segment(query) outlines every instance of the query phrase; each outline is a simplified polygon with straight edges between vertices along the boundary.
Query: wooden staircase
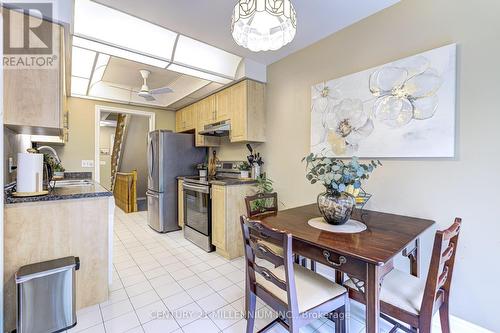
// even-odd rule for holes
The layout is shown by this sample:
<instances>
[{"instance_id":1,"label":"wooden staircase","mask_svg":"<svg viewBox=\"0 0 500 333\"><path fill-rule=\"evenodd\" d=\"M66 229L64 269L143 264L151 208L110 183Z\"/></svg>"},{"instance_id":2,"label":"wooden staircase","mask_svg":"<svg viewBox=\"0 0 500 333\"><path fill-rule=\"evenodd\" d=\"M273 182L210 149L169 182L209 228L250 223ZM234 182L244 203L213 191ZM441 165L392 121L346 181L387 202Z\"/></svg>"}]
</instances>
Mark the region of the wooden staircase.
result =
<instances>
[{"instance_id":1,"label":"wooden staircase","mask_svg":"<svg viewBox=\"0 0 500 333\"><path fill-rule=\"evenodd\" d=\"M130 120L130 116L126 114L118 114L117 120L117 124L115 132L115 136L112 153L111 160L111 191L114 191L115 182L117 173L120 167L125 142L126 134L128 126Z\"/></svg>"}]
</instances>

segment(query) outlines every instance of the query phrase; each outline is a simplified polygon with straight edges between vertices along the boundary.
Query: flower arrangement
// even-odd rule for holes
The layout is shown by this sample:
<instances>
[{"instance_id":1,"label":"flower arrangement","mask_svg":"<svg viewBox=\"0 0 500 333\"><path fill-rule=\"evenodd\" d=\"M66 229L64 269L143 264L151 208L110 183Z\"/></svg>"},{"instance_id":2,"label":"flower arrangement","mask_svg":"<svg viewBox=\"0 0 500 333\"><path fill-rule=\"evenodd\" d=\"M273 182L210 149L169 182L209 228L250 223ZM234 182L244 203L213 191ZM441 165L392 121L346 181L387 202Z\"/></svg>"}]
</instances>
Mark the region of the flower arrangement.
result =
<instances>
[{"instance_id":1,"label":"flower arrangement","mask_svg":"<svg viewBox=\"0 0 500 333\"><path fill-rule=\"evenodd\" d=\"M312 153L302 159L302 161L306 161L306 167L307 171L306 178L312 184L320 182L325 186L327 190L336 194L346 192L356 197L361 189L361 181L368 179L370 175L377 167L382 165L379 160L373 160L366 164L359 163L358 158L354 157L347 163L340 159L321 156Z\"/></svg>"}]
</instances>

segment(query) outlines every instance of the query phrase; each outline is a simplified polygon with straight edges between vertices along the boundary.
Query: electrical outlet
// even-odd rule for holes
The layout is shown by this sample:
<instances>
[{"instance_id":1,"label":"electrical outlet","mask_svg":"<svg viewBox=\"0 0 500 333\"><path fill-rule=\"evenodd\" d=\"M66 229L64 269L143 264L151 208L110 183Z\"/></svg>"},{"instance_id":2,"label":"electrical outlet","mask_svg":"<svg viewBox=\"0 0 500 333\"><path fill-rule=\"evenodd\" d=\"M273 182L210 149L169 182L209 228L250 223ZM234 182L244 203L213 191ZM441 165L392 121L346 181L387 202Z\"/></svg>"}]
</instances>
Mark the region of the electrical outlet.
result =
<instances>
[{"instance_id":1,"label":"electrical outlet","mask_svg":"<svg viewBox=\"0 0 500 333\"><path fill-rule=\"evenodd\" d=\"M84 168L93 168L94 166L94 161L92 160L82 160L81 163L81 167Z\"/></svg>"}]
</instances>

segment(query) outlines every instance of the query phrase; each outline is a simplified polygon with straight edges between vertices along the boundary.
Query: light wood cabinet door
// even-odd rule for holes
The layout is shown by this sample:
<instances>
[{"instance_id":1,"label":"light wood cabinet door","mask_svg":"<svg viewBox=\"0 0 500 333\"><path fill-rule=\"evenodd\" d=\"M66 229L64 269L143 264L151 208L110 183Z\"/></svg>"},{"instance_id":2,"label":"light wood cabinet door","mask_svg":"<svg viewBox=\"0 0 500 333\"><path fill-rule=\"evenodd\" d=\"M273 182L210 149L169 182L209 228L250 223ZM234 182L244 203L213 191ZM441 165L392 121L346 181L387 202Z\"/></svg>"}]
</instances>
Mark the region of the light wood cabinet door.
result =
<instances>
[{"instance_id":1,"label":"light wood cabinet door","mask_svg":"<svg viewBox=\"0 0 500 333\"><path fill-rule=\"evenodd\" d=\"M216 103L214 119L214 122L218 122L230 119L231 105L231 96L232 90L231 88L227 88L215 94Z\"/></svg>"},{"instance_id":2,"label":"light wood cabinet door","mask_svg":"<svg viewBox=\"0 0 500 333\"><path fill-rule=\"evenodd\" d=\"M209 124L211 124L217 121L216 119L216 115L217 101L216 95L211 95L200 101L202 104L202 116L204 124L204 125Z\"/></svg>"},{"instance_id":3,"label":"light wood cabinet door","mask_svg":"<svg viewBox=\"0 0 500 333\"><path fill-rule=\"evenodd\" d=\"M195 110L194 105L190 105L183 110L184 114L183 113L184 121L184 129L185 131L194 129L196 125L197 117L196 113L195 115Z\"/></svg>"},{"instance_id":4,"label":"light wood cabinet door","mask_svg":"<svg viewBox=\"0 0 500 333\"><path fill-rule=\"evenodd\" d=\"M183 109L176 111L176 132L182 132L184 128L183 123Z\"/></svg>"},{"instance_id":5,"label":"light wood cabinet door","mask_svg":"<svg viewBox=\"0 0 500 333\"><path fill-rule=\"evenodd\" d=\"M231 111L231 133L230 138L231 142L265 142L265 85L261 83L249 80L245 80L231 87L231 103L230 107Z\"/></svg>"},{"instance_id":6,"label":"light wood cabinet door","mask_svg":"<svg viewBox=\"0 0 500 333\"><path fill-rule=\"evenodd\" d=\"M178 180L178 223L179 227L183 228L184 224L184 197L183 184L183 180L179 179L181 180Z\"/></svg>"},{"instance_id":7,"label":"light wood cabinet door","mask_svg":"<svg viewBox=\"0 0 500 333\"><path fill-rule=\"evenodd\" d=\"M63 65L64 53L63 46L64 32L62 27L56 24L44 25L40 27L51 27L53 39L52 44L55 59L52 64L41 68L25 68L4 66L4 87L3 91L4 101L4 124L16 132L21 133L39 135L55 135L59 136L63 134L63 124L62 120L63 110L63 94L64 72ZM18 12L10 11L11 18L16 15L24 15ZM23 38L22 34L12 34L11 38ZM22 41L18 41L18 45L22 45Z\"/></svg>"},{"instance_id":8,"label":"light wood cabinet door","mask_svg":"<svg viewBox=\"0 0 500 333\"><path fill-rule=\"evenodd\" d=\"M225 252L227 247L226 242L226 189L224 186L216 185L211 186L212 196L212 243L217 249L219 251Z\"/></svg>"},{"instance_id":9,"label":"light wood cabinet door","mask_svg":"<svg viewBox=\"0 0 500 333\"><path fill-rule=\"evenodd\" d=\"M190 105L177 111L176 114L176 132L183 132L187 131L194 130L196 126L197 116L193 105Z\"/></svg>"},{"instance_id":10,"label":"light wood cabinet door","mask_svg":"<svg viewBox=\"0 0 500 333\"><path fill-rule=\"evenodd\" d=\"M194 111L197 115L196 138L196 146L201 147L215 147L220 145L220 139L216 137L210 137L199 135L198 132L203 130L205 125L213 123L214 116L215 112L215 97L216 96L212 95L194 104Z\"/></svg>"},{"instance_id":11,"label":"light wood cabinet door","mask_svg":"<svg viewBox=\"0 0 500 333\"><path fill-rule=\"evenodd\" d=\"M230 139L232 142L245 141L247 137L247 81L243 81L229 88L231 90L230 97L231 121L231 134Z\"/></svg>"}]
</instances>

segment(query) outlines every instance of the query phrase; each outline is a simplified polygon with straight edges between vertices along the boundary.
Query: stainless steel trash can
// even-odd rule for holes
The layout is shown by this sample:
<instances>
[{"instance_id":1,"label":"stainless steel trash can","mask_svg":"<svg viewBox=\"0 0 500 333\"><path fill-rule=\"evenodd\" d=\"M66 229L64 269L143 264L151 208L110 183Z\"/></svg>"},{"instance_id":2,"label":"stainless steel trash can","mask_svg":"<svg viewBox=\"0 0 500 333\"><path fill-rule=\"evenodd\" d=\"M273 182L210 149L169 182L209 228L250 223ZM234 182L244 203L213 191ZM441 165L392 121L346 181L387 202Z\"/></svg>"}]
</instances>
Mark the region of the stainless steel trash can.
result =
<instances>
[{"instance_id":1,"label":"stainless steel trash can","mask_svg":"<svg viewBox=\"0 0 500 333\"><path fill-rule=\"evenodd\" d=\"M63 331L76 325L75 292L75 271L79 269L79 257L66 257L58 259L27 265L20 268L15 276L17 288L17 333L43 333Z\"/></svg>"}]
</instances>

